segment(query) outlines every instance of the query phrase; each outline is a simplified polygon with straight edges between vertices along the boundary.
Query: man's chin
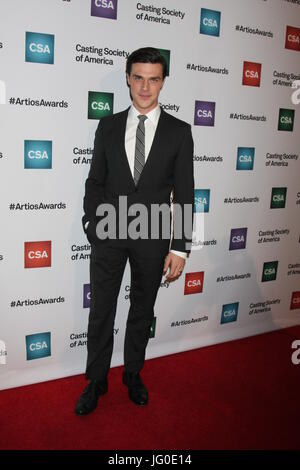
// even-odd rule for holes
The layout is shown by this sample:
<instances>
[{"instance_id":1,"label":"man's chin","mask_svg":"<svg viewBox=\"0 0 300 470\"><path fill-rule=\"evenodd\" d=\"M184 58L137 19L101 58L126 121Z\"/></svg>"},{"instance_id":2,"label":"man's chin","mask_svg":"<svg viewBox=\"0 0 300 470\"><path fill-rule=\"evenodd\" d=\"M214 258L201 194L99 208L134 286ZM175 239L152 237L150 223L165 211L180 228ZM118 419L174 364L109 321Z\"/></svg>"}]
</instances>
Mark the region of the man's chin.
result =
<instances>
[{"instance_id":1,"label":"man's chin","mask_svg":"<svg viewBox=\"0 0 300 470\"><path fill-rule=\"evenodd\" d=\"M141 108L148 108L152 106L153 106L153 102L149 100L142 100L138 103Z\"/></svg>"},{"instance_id":2,"label":"man's chin","mask_svg":"<svg viewBox=\"0 0 300 470\"><path fill-rule=\"evenodd\" d=\"M158 103L156 103L152 101L144 101L136 103L136 107L144 111L145 110L150 110L155 108L157 104Z\"/></svg>"}]
</instances>

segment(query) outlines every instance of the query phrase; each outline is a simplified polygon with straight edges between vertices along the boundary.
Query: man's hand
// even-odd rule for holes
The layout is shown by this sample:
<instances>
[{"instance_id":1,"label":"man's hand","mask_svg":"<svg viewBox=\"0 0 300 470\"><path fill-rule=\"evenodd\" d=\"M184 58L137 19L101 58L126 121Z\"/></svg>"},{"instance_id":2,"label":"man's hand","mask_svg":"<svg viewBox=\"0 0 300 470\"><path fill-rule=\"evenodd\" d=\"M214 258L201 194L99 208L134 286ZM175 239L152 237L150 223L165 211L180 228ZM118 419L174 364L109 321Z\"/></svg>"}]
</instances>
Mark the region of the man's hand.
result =
<instances>
[{"instance_id":1,"label":"man's hand","mask_svg":"<svg viewBox=\"0 0 300 470\"><path fill-rule=\"evenodd\" d=\"M171 252L169 252L165 260L164 268L163 272L164 276L169 268L168 276L167 274L166 280L167 282L171 282L177 279L180 275L184 268L185 263L185 259L179 256L178 256Z\"/></svg>"}]
</instances>

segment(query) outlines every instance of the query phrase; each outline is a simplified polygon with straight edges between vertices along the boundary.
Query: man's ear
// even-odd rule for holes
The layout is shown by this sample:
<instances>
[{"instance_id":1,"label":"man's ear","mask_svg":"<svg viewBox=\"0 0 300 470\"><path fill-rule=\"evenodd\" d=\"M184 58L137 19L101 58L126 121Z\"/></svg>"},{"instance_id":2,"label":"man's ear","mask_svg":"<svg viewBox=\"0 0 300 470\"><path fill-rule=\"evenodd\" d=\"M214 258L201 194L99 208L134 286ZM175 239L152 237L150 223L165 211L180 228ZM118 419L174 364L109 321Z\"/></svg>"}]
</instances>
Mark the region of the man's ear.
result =
<instances>
[{"instance_id":1,"label":"man's ear","mask_svg":"<svg viewBox=\"0 0 300 470\"><path fill-rule=\"evenodd\" d=\"M130 87L129 80L129 75L130 74L126 73L126 82L128 87Z\"/></svg>"},{"instance_id":2,"label":"man's ear","mask_svg":"<svg viewBox=\"0 0 300 470\"><path fill-rule=\"evenodd\" d=\"M166 78L167 77L165 77L162 82L161 89L163 88Z\"/></svg>"}]
</instances>

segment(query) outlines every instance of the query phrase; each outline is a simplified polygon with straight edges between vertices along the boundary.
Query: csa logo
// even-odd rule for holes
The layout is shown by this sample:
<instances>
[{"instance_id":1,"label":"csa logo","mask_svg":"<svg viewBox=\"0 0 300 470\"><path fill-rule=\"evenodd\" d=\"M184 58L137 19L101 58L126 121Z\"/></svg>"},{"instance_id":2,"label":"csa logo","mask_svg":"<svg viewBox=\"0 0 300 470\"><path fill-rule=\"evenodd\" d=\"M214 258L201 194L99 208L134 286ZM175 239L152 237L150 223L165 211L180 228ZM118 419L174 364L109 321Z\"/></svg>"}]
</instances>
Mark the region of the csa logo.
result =
<instances>
[{"instance_id":1,"label":"csa logo","mask_svg":"<svg viewBox=\"0 0 300 470\"><path fill-rule=\"evenodd\" d=\"M102 17L102 18L113 19L117 19L117 10L118 0L92 0L91 3L91 16Z\"/></svg>"},{"instance_id":2,"label":"csa logo","mask_svg":"<svg viewBox=\"0 0 300 470\"><path fill-rule=\"evenodd\" d=\"M296 309L300 309L300 291L295 291L297 292L293 292L292 295L290 308L291 310Z\"/></svg>"},{"instance_id":3,"label":"csa logo","mask_svg":"<svg viewBox=\"0 0 300 470\"><path fill-rule=\"evenodd\" d=\"M37 241L33 242L25 242L24 247L24 268L34 268L51 267L51 241Z\"/></svg>"},{"instance_id":4,"label":"csa logo","mask_svg":"<svg viewBox=\"0 0 300 470\"><path fill-rule=\"evenodd\" d=\"M46 332L42 333L28 335L26 337L26 342L27 360L31 360L38 359L45 357L51 356L51 332Z\"/></svg>"},{"instance_id":5,"label":"csa logo","mask_svg":"<svg viewBox=\"0 0 300 470\"><path fill-rule=\"evenodd\" d=\"M214 126L215 118L215 102L201 101L195 101L194 125L203 126Z\"/></svg>"},{"instance_id":6,"label":"csa logo","mask_svg":"<svg viewBox=\"0 0 300 470\"><path fill-rule=\"evenodd\" d=\"M245 228L239 228L231 229L230 242L229 246L229 250L245 249L246 245L247 233L247 227Z\"/></svg>"},{"instance_id":7,"label":"csa logo","mask_svg":"<svg viewBox=\"0 0 300 470\"><path fill-rule=\"evenodd\" d=\"M210 189L195 189L194 192L194 212L209 212L210 196Z\"/></svg>"},{"instance_id":8,"label":"csa logo","mask_svg":"<svg viewBox=\"0 0 300 470\"><path fill-rule=\"evenodd\" d=\"M270 207L272 209L281 208L285 208L286 200L287 187L278 188L274 187L275 188L272 188L271 202Z\"/></svg>"},{"instance_id":9,"label":"csa logo","mask_svg":"<svg viewBox=\"0 0 300 470\"><path fill-rule=\"evenodd\" d=\"M167 76L169 76L170 70L170 50L160 49L158 49L161 54L164 58L166 62L167 66Z\"/></svg>"},{"instance_id":10,"label":"csa logo","mask_svg":"<svg viewBox=\"0 0 300 470\"><path fill-rule=\"evenodd\" d=\"M255 148L253 147L238 147L237 150L237 157L236 170L253 170L254 164Z\"/></svg>"},{"instance_id":11,"label":"csa logo","mask_svg":"<svg viewBox=\"0 0 300 470\"><path fill-rule=\"evenodd\" d=\"M243 66L243 73L242 84L244 85L260 87L261 71L261 66L263 66L259 63L251 62L244 61Z\"/></svg>"},{"instance_id":12,"label":"csa logo","mask_svg":"<svg viewBox=\"0 0 300 470\"><path fill-rule=\"evenodd\" d=\"M30 62L50 64L54 64L54 35L50 34L37 33L33 32L26 32L25 58L25 62Z\"/></svg>"},{"instance_id":13,"label":"csa logo","mask_svg":"<svg viewBox=\"0 0 300 470\"><path fill-rule=\"evenodd\" d=\"M185 276L185 284L184 295L194 294L198 293L202 293L203 289L204 271L200 272L186 273Z\"/></svg>"},{"instance_id":14,"label":"csa logo","mask_svg":"<svg viewBox=\"0 0 300 470\"><path fill-rule=\"evenodd\" d=\"M91 293L90 292L90 284L84 284L83 289L83 308L90 308Z\"/></svg>"},{"instance_id":15,"label":"csa logo","mask_svg":"<svg viewBox=\"0 0 300 470\"><path fill-rule=\"evenodd\" d=\"M278 130L284 131L288 131L292 132L293 131L294 119L295 110L291 109L287 109L281 108L279 109Z\"/></svg>"},{"instance_id":16,"label":"csa logo","mask_svg":"<svg viewBox=\"0 0 300 470\"><path fill-rule=\"evenodd\" d=\"M113 114L113 108L114 94L112 93L101 92L89 91L88 102L88 119L96 119L98 120L102 118Z\"/></svg>"},{"instance_id":17,"label":"csa logo","mask_svg":"<svg viewBox=\"0 0 300 470\"><path fill-rule=\"evenodd\" d=\"M154 317L153 320L152 324L150 328L150 334L149 338L153 338L155 337L156 327L156 317Z\"/></svg>"},{"instance_id":18,"label":"csa logo","mask_svg":"<svg viewBox=\"0 0 300 470\"><path fill-rule=\"evenodd\" d=\"M288 49L293 50L300 51L300 28L289 26L288 25L286 29L286 33L285 48Z\"/></svg>"},{"instance_id":19,"label":"csa logo","mask_svg":"<svg viewBox=\"0 0 300 470\"><path fill-rule=\"evenodd\" d=\"M222 308L221 320L221 324L237 321L238 310L239 306L239 302L234 302L236 303L224 304Z\"/></svg>"},{"instance_id":20,"label":"csa logo","mask_svg":"<svg viewBox=\"0 0 300 470\"><path fill-rule=\"evenodd\" d=\"M202 34L215 36L219 36L220 34L220 24L221 12L204 8L201 8L200 29L200 33Z\"/></svg>"},{"instance_id":21,"label":"csa logo","mask_svg":"<svg viewBox=\"0 0 300 470\"><path fill-rule=\"evenodd\" d=\"M24 140L24 169L52 169L52 141L40 140Z\"/></svg>"},{"instance_id":22,"label":"csa logo","mask_svg":"<svg viewBox=\"0 0 300 470\"><path fill-rule=\"evenodd\" d=\"M265 262L263 266L263 270L261 282L265 282L272 281L276 280L278 264L278 261L275 261L271 262Z\"/></svg>"}]
</instances>

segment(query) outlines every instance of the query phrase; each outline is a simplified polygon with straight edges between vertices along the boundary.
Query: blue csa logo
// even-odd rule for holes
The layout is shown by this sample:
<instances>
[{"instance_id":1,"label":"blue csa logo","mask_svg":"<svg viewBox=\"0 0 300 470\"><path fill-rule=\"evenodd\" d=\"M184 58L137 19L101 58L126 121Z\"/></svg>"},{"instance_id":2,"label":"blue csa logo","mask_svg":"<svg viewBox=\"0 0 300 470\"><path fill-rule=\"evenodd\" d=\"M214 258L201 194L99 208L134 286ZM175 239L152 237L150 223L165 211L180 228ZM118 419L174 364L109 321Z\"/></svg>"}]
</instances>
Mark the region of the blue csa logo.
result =
<instances>
[{"instance_id":1,"label":"blue csa logo","mask_svg":"<svg viewBox=\"0 0 300 470\"><path fill-rule=\"evenodd\" d=\"M204 8L201 8L200 30L201 35L202 34L216 36L220 36L220 24L221 12Z\"/></svg>"},{"instance_id":2,"label":"blue csa logo","mask_svg":"<svg viewBox=\"0 0 300 470\"><path fill-rule=\"evenodd\" d=\"M254 162L255 148L251 147L238 147L237 152L237 159L236 170L253 170Z\"/></svg>"},{"instance_id":3,"label":"blue csa logo","mask_svg":"<svg viewBox=\"0 0 300 470\"><path fill-rule=\"evenodd\" d=\"M194 194L194 212L209 212L210 194L210 189L195 189Z\"/></svg>"},{"instance_id":4,"label":"blue csa logo","mask_svg":"<svg viewBox=\"0 0 300 470\"><path fill-rule=\"evenodd\" d=\"M30 62L50 64L54 64L54 35L50 34L37 33L33 32L26 32L25 58L25 62Z\"/></svg>"},{"instance_id":5,"label":"blue csa logo","mask_svg":"<svg viewBox=\"0 0 300 470\"><path fill-rule=\"evenodd\" d=\"M221 321L220 323L222 324L236 321L237 319L238 312L239 302L234 302L236 303L225 304L223 305L222 310Z\"/></svg>"},{"instance_id":6,"label":"blue csa logo","mask_svg":"<svg viewBox=\"0 0 300 470\"><path fill-rule=\"evenodd\" d=\"M44 357L51 356L51 332L45 332L41 333L29 335L26 336L26 342L27 360L39 359Z\"/></svg>"},{"instance_id":7,"label":"blue csa logo","mask_svg":"<svg viewBox=\"0 0 300 470\"><path fill-rule=\"evenodd\" d=\"M52 169L52 141L36 140L24 140L24 169Z\"/></svg>"}]
</instances>

